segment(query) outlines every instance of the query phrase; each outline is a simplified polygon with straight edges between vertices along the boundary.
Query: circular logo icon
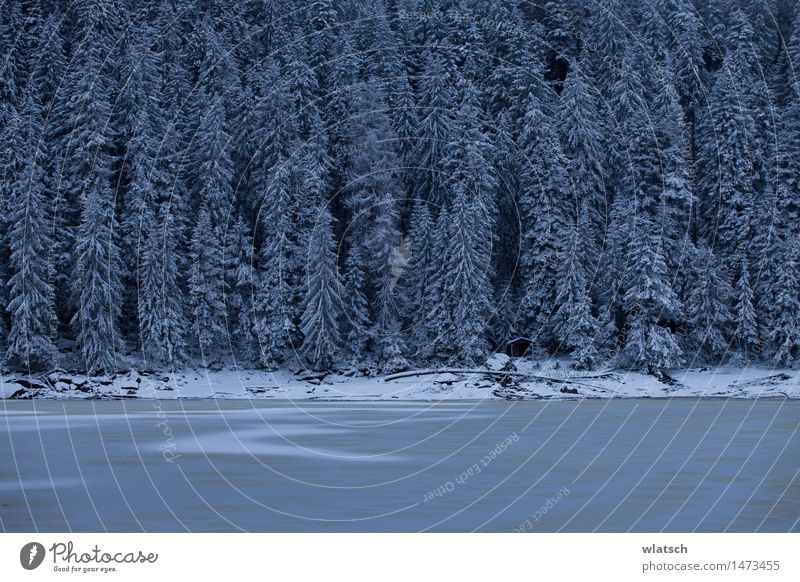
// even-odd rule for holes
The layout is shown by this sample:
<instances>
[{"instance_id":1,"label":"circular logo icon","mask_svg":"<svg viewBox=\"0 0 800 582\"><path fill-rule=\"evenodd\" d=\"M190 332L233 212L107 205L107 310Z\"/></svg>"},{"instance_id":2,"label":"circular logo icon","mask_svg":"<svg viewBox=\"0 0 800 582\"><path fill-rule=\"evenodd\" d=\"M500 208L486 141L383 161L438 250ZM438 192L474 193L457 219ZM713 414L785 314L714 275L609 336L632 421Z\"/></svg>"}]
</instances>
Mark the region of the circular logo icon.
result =
<instances>
[{"instance_id":1,"label":"circular logo icon","mask_svg":"<svg viewBox=\"0 0 800 582\"><path fill-rule=\"evenodd\" d=\"M37 542L30 542L23 546L20 552L20 562L23 568L27 570L33 570L40 566L45 557L45 549L43 545Z\"/></svg>"}]
</instances>

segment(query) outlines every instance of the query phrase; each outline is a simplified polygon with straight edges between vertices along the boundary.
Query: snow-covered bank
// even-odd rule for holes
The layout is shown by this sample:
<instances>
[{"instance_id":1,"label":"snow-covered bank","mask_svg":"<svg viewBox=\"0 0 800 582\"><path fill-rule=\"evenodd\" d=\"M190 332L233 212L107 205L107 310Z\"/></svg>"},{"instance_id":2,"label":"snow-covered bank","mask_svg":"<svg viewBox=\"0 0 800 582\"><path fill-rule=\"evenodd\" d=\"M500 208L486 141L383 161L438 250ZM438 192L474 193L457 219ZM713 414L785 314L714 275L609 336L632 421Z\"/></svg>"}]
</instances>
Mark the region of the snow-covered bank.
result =
<instances>
[{"instance_id":1,"label":"snow-covered bank","mask_svg":"<svg viewBox=\"0 0 800 582\"><path fill-rule=\"evenodd\" d=\"M555 360L540 364L515 359L515 368L505 376L495 370L484 373L474 370L422 371L418 374L369 377L354 372L325 374L294 370L268 372L257 370L188 370L181 373L140 373L134 370L114 376L91 377L59 371L39 376L3 375L0 379L0 397L8 399L45 398L62 399L109 398L148 398L167 399L186 398L335 400L541 399L719 397L746 398L780 397L800 398L800 371L756 365L745 367L724 366L669 370L659 377L635 371L619 370L580 372L568 369L566 362Z\"/></svg>"}]
</instances>

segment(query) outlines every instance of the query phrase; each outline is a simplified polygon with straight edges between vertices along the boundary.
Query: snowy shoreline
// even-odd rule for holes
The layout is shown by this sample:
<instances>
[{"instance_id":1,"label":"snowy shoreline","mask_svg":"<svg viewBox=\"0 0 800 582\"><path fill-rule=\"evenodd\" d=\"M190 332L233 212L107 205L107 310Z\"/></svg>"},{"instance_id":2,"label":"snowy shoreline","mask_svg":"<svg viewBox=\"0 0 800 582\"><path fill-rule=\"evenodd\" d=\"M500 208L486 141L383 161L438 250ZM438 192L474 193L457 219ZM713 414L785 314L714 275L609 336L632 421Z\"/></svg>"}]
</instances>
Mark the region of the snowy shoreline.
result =
<instances>
[{"instance_id":1,"label":"snowy shoreline","mask_svg":"<svg viewBox=\"0 0 800 582\"><path fill-rule=\"evenodd\" d=\"M179 373L139 372L134 369L114 376L89 376L60 371L35 376L4 374L0 377L0 399L184 399L193 398L222 399L333 400L507 400L635 398L800 398L800 371L759 365L743 367L729 366L672 369L659 376L628 370L612 370L584 372L569 369L565 360L551 360L544 364L515 361L516 368L506 376L498 370L441 371L427 370L412 371L408 374L370 377L351 372L327 374L287 369L270 372L259 370L185 370Z\"/></svg>"}]
</instances>

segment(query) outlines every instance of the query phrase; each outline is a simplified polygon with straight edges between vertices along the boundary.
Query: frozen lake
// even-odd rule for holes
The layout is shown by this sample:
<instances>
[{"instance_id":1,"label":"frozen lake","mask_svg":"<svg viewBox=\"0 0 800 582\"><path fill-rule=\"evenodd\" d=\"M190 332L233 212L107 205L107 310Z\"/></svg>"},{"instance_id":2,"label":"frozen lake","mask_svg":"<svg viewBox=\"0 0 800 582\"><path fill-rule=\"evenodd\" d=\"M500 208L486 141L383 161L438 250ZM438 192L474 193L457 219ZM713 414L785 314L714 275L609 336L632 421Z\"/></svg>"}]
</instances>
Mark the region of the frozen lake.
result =
<instances>
[{"instance_id":1,"label":"frozen lake","mask_svg":"<svg viewBox=\"0 0 800 582\"><path fill-rule=\"evenodd\" d=\"M186 400L180 401L1 401L0 406L0 530L11 531L518 531L800 531L800 402L784 400L706 400L678 399L497 402L298 402Z\"/></svg>"}]
</instances>

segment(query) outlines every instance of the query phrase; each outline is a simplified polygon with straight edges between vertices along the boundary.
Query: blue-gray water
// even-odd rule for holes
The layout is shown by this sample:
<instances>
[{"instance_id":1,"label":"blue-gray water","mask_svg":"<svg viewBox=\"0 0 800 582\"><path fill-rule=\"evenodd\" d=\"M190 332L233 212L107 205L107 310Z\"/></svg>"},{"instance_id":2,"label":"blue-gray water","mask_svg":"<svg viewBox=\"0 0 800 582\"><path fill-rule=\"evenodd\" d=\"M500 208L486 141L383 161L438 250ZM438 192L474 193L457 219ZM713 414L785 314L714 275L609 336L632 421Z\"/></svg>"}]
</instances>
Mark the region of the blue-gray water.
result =
<instances>
[{"instance_id":1,"label":"blue-gray water","mask_svg":"<svg viewBox=\"0 0 800 582\"><path fill-rule=\"evenodd\" d=\"M476 531L800 531L800 402L777 400L743 401L717 400L611 400L572 402L464 402L448 403L180 401L0 401L0 529L8 531Z\"/></svg>"}]
</instances>

